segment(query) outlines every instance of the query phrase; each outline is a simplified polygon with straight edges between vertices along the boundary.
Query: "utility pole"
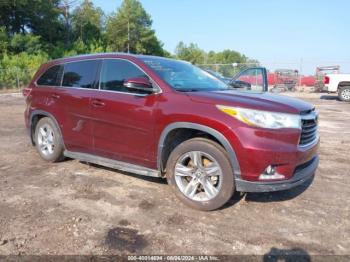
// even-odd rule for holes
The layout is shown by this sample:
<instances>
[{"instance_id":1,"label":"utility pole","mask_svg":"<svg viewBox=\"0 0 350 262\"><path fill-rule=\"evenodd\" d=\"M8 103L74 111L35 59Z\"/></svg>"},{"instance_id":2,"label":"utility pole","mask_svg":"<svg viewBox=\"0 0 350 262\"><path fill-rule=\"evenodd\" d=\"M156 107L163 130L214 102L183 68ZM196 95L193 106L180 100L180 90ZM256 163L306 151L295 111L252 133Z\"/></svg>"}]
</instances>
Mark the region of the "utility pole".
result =
<instances>
[{"instance_id":1,"label":"utility pole","mask_svg":"<svg viewBox=\"0 0 350 262\"><path fill-rule=\"evenodd\" d=\"M69 4L66 0L65 5L65 9L66 25L66 35L67 33L66 40L66 47L68 46L70 37L70 33L69 30L70 32L69 23Z\"/></svg>"},{"instance_id":2,"label":"utility pole","mask_svg":"<svg viewBox=\"0 0 350 262\"><path fill-rule=\"evenodd\" d=\"M130 5L127 1L128 8L127 6L128 14L127 29L128 33L127 31L128 36L127 34L128 39L127 42L128 40L127 47L127 52L130 53Z\"/></svg>"},{"instance_id":3,"label":"utility pole","mask_svg":"<svg viewBox=\"0 0 350 262\"><path fill-rule=\"evenodd\" d=\"M299 80L298 83L299 81L299 86L301 86L301 76L303 68L303 58L301 58L300 61L300 70L298 76L299 74L298 78L299 76Z\"/></svg>"},{"instance_id":4,"label":"utility pole","mask_svg":"<svg viewBox=\"0 0 350 262\"><path fill-rule=\"evenodd\" d=\"M128 16L128 25L127 23L128 29L128 41L127 48L127 52L130 53L130 28L129 15Z\"/></svg>"},{"instance_id":5,"label":"utility pole","mask_svg":"<svg viewBox=\"0 0 350 262\"><path fill-rule=\"evenodd\" d=\"M79 0L63 0L61 6L58 7L62 10L63 10L63 15L65 19L66 23L66 36L65 43L66 47L68 46L70 38L70 26L69 15L69 11L70 7L71 7Z\"/></svg>"}]
</instances>

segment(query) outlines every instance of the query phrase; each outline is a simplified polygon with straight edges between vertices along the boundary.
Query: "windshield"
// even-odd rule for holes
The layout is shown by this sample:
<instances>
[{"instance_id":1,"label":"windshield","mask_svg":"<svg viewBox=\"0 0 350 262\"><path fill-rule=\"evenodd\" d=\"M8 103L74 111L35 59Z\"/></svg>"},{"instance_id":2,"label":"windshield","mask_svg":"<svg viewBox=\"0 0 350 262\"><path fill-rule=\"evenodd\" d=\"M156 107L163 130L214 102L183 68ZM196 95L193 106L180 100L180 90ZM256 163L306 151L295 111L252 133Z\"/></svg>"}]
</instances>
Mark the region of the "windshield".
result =
<instances>
[{"instance_id":1,"label":"windshield","mask_svg":"<svg viewBox=\"0 0 350 262\"><path fill-rule=\"evenodd\" d=\"M213 71L208 69L209 70L205 70L205 71L214 76L220 79L224 78L225 77L218 72Z\"/></svg>"},{"instance_id":2,"label":"windshield","mask_svg":"<svg viewBox=\"0 0 350 262\"><path fill-rule=\"evenodd\" d=\"M168 59L160 58L146 57L140 59L152 69L169 85L176 90L181 91L203 91L226 90L230 88L227 85L216 77L201 69L187 62Z\"/></svg>"}]
</instances>

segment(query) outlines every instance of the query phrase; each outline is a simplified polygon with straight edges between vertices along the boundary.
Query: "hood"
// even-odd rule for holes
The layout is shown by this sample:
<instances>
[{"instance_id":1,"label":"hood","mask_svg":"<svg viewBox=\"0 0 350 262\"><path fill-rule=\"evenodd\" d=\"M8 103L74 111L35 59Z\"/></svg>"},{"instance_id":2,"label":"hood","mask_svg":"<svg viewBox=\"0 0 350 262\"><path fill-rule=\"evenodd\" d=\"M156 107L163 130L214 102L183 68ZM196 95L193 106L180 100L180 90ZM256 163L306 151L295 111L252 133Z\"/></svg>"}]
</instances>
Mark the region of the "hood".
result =
<instances>
[{"instance_id":1,"label":"hood","mask_svg":"<svg viewBox=\"0 0 350 262\"><path fill-rule=\"evenodd\" d=\"M314 108L312 105L301 100L285 96L269 93L259 93L231 90L223 91L207 91L187 92L188 95L192 101L197 102L231 106L253 109L276 112L297 114L304 113L313 109Z\"/></svg>"}]
</instances>

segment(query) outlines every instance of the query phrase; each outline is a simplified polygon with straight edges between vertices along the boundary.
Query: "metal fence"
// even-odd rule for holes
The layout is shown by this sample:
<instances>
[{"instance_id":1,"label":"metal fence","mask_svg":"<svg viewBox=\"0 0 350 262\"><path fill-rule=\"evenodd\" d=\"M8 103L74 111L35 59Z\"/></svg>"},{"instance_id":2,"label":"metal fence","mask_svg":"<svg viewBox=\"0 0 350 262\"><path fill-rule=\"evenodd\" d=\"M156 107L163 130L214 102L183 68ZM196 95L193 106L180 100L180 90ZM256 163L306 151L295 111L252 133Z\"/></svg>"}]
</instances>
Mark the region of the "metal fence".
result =
<instances>
[{"instance_id":1,"label":"metal fence","mask_svg":"<svg viewBox=\"0 0 350 262\"><path fill-rule=\"evenodd\" d=\"M203 69L218 73L225 77L232 77L242 70L249 67L259 66L259 63L234 63L230 64L200 64L196 65Z\"/></svg>"},{"instance_id":2,"label":"metal fence","mask_svg":"<svg viewBox=\"0 0 350 262\"><path fill-rule=\"evenodd\" d=\"M210 64L200 64L196 65L203 69L218 73L225 77L230 78L234 77L237 73L246 68L257 66L263 66L267 68L268 72L268 80L270 89L277 86L282 85L286 82L295 81L297 90L318 90L322 85L324 75L328 73L350 73L350 61L318 61L314 60L310 61L304 60L298 61L289 61L275 62L263 61L260 63L254 63ZM15 67L10 68L0 68L0 90L13 89L19 90L28 84L35 72L31 70ZM328 70L333 68L334 69L338 68L338 70Z\"/></svg>"},{"instance_id":3,"label":"metal fence","mask_svg":"<svg viewBox=\"0 0 350 262\"><path fill-rule=\"evenodd\" d=\"M260 64L256 63L244 63L222 64L198 64L199 67L226 78L232 78L243 69L256 66L262 66L267 68L268 72L268 77L269 89L276 88L284 88L287 86L295 86L291 89L294 91L321 91L323 88L323 80L325 75L331 73L350 73L350 61L305 61L302 60L298 62L264 62Z\"/></svg>"}]
</instances>

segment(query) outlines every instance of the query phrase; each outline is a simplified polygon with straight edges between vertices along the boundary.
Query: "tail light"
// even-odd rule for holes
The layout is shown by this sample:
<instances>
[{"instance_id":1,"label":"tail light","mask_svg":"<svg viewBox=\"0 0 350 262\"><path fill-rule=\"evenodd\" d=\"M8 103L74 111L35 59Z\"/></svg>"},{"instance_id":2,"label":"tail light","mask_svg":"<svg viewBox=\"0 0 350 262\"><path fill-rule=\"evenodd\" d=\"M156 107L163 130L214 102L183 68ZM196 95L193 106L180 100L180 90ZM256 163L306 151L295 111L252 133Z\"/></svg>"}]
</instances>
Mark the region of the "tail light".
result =
<instances>
[{"instance_id":1,"label":"tail light","mask_svg":"<svg viewBox=\"0 0 350 262\"><path fill-rule=\"evenodd\" d=\"M330 80L331 79L327 76L325 76L324 79L324 84L329 84Z\"/></svg>"},{"instance_id":2,"label":"tail light","mask_svg":"<svg viewBox=\"0 0 350 262\"><path fill-rule=\"evenodd\" d=\"M30 94L32 90L32 88L26 87L24 89L23 87L22 93L24 97L28 97Z\"/></svg>"}]
</instances>

